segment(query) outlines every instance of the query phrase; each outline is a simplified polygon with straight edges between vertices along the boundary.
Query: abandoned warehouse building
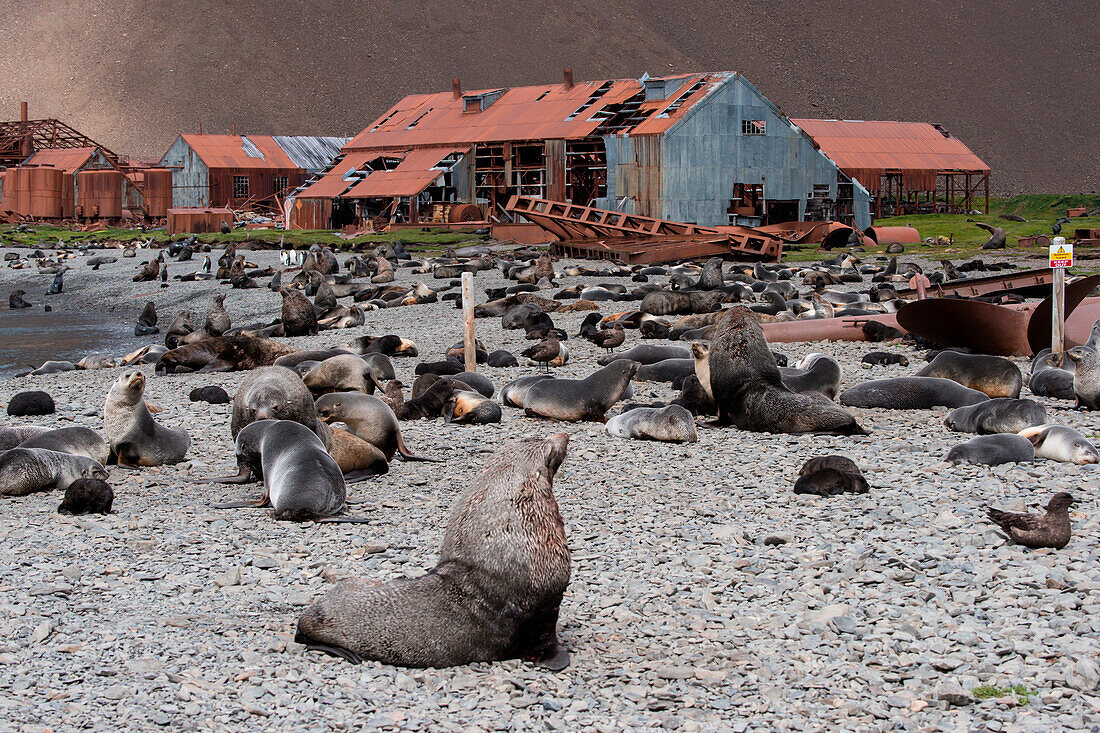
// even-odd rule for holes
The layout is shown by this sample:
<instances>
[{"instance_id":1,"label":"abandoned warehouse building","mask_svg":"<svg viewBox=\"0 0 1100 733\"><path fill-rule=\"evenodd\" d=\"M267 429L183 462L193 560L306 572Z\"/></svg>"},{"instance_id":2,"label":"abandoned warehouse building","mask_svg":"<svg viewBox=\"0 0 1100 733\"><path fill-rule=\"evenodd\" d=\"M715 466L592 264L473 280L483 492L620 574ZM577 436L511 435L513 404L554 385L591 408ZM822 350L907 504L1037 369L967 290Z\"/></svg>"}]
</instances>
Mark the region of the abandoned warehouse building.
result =
<instances>
[{"instance_id":1,"label":"abandoned warehouse building","mask_svg":"<svg viewBox=\"0 0 1100 733\"><path fill-rule=\"evenodd\" d=\"M871 224L871 196L820 149L809 136L738 72L718 72L574 83L570 69L559 84L464 92L457 78L450 92L406 96L345 145L327 170L307 182L286 201L289 228L318 229L362 226L370 220L405 222L509 221L506 205L514 194L708 226L727 225L755 226L797 220L837 220L864 228Z\"/></svg>"}]
</instances>

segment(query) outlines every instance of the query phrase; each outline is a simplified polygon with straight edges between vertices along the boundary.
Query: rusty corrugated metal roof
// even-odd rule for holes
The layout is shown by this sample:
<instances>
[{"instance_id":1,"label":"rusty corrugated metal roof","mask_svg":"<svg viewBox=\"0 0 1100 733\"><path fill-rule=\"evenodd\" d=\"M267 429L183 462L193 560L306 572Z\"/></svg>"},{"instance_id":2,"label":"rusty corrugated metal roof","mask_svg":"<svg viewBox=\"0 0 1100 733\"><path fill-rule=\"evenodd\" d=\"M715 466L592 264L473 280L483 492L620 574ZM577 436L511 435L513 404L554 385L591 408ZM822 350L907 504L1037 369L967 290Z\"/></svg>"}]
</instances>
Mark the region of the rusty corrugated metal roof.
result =
<instances>
[{"instance_id":1,"label":"rusty corrugated metal roof","mask_svg":"<svg viewBox=\"0 0 1100 733\"><path fill-rule=\"evenodd\" d=\"M181 136L208 168L244 168L282 170L299 168L271 136L263 135L240 136L234 135L209 135L185 134Z\"/></svg>"},{"instance_id":2,"label":"rusty corrugated metal roof","mask_svg":"<svg viewBox=\"0 0 1100 733\"><path fill-rule=\"evenodd\" d=\"M360 170L367 162L379 154L375 151L356 151L347 154L327 172L314 182L306 184L302 191L294 195L299 198L335 198L356 183L357 179L345 180L345 176L352 172Z\"/></svg>"},{"instance_id":3,"label":"rusty corrugated metal roof","mask_svg":"<svg viewBox=\"0 0 1100 733\"><path fill-rule=\"evenodd\" d=\"M388 157L400 157L401 161L393 170L378 170L370 172L367 177L339 197L352 199L367 198L380 198L416 196L446 171L434 167L449 155L469 152L470 148L436 147L412 150L402 154L384 153ZM306 197L314 195L311 189ZM379 152L372 157L383 154ZM339 168L347 169L341 164Z\"/></svg>"},{"instance_id":4,"label":"rusty corrugated metal roof","mask_svg":"<svg viewBox=\"0 0 1100 733\"><path fill-rule=\"evenodd\" d=\"M24 166L49 167L56 168L71 174L76 172L86 165L96 153L98 149L93 147L84 147L82 148L54 149L40 149L24 162Z\"/></svg>"},{"instance_id":5,"label":"rusty corrugated metal roof","mask_svg":"<svg viewBox=\"0 0 1100 733\"><path fill-rule=\"evenodd\" d=\"M594 133L606 119L615 114L617 106L644 92L643 79L580 81L569 88L560 84L471 91L456 100L451 91L407 96L377 119L345 147L345 151L382 148L405 149L422 146L458 145L516 140L560 139L582 139ZM692 106L724 82L736 76L735 72L715 72L704 74L682 75L665 79L683 80L683 84L668 98L641 102L638 111L645 118L622 130L630 134L655 134L667 130L688 112ZM475 103L479 95L491 95L500 94L484 111ZM480 111L463 112L465 100L471 100L471 106Z\"/></svg>"},{"instance_id":6,"label":"rusty corrugated metal roof","mask_svg":"<svg viewBox=\"0 0 1100 733\"><path fill-rule=\"evenodd\" d=\"M879 178L886 170L916 175L940 172L967 172L985 174L991 169L960 141L932 124L914 122L791 119L793 123L803 129L829 158L833 160L845 173L873 189L877 187Z\"/></svg>"}]
</instances>

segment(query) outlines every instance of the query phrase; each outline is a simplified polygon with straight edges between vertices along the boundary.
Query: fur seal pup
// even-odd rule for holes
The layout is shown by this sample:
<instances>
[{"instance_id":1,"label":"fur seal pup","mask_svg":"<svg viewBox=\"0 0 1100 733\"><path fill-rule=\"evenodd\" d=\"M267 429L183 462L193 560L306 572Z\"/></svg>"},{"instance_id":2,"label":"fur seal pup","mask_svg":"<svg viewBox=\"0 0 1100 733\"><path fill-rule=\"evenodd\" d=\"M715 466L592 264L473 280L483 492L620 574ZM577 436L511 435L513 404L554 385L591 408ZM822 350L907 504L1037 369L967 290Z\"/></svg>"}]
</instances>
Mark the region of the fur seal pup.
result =
<instances>
[{"instance_id":1,"label":"fur seal pup","mask_svg":"<svg viewBox=\"0 0 1100 733\"><path fill-rule=\"evenodd\" d=\"M991 398L1005 397L1018 398L1023 384L1023 379L1019 367L1004 357L973 354L966 354L953 351L942 351L929 363L915 374L916 377L933 377L950 379L968 388L983 392Z\"/></svg>"},{"instance_id":2,"label":"fur seal pup","mask_svg":"<svg viewBox=\"0 0 1100 733\"><path fill-rule=\"evenodd\" d=\"M845 456L830 455L814 457L806 461L801 468L793 490L797 494L811 494L828 497L844 493L867 493L870 487L855 462Z\"/></svg>"},{"instance_id":3,"label":"fur seal pup","mask_svg":"<svg viewBox=\"0 0 1100 733\"><path fill-rule=\"evenodd\" d=\"M697 375L693 374L686 377L682 383L680 394L670 403L682 406L693 415L717 415L717 407L711 398L703 388Z\"/></svg>"},{"instance_id":4,"label":"fur seal pup","mask_svg":"<svg viewBox=\"0 0 1100 733\"><path fill-rule=\"evenodd\" d=\"M819 393L794 393L786 387L759 324L751 311L743 306L735 305L715 325L715 337L710 346L704 370L696 369L699 381L712 397L719 410L718 423L756 432L799 433L867 434L854 417Z\"/></svg>"},{"instance_id":5,"label":"fur seal pup","mask_svg":"<svg viewBox=\"0 0 1100 733\"><path fill-rule=\"evenodd\" d=\"M513 658L526 658L555 671L567 667L570 655L558 642L556 628L561 600L570 580L570 555L563 522L552 489L553 478L566 455L568 436L562 433L543 440L526 439L500 450L462 495L450 515L436 567L426 574L413 579L401 578L382 583L359 579L342 580L299 616L295 641L355 663L367 660L407 667L444 667Z\"/></svg>"},{"instance_id":6,"label":"fur seal pup","mask_svg":"<svg viewBox=\"0 0 1100 733\"><path fill-rule=\"evenodd\" d=\"M503 387L500 394L502 404L522 409L528 392L533 385L544 380L556 378L552 375L542 374L536 374L521 377L510 382Z\"/></svg>"},{"instance_id":7,"label":"fur seal pup","mask_svg":"<svg viewBox=\"0 0 1100 733\"><path fill-rule=\"evenodd\" d=\"M231 401L229 396L224 389L218 386L212 385L193 389L189 394L189 400L192 402L202 401L211 404L227 404Z\"/></svg>"},{"instance_id":8,"label":"fur seal pup","mask_svg":"<svg viewBox=\"0 0 1100 733\"><path fill-rule=\"evenodd\" d=\"M302 521L320 521L331 519L346 508L346 487L344 474L317 435L301 424L291 420L259 420L244 427L236 437L235 447L239 471L238 476L215 478L207 481L222 483L245 483L255 477L263 481L263 492L260 499L249 502L235 502L216 505L217 508L234 508L243 506L272 507L271 516L277 520Z\"/></svg>"},{"instance_id":9,"label":"fur seal pup","mask_svg":"<svg viewBox=\"0 0 1100 733\"><path fill-rule=\"evenodd\" d=\"M1033 549L1044 548L1060 549L1068 545L1072 532L1069 511L1070 506L1075 503L1075 499L1067 492L1059 492L1054 495L1047 505L1045 514L1016 513L987 508L989 520L996 524L1016 543Z\"/></svg>"},{"instance_id":10,"label":"fur seal pup","mask_svg":"<svg viewBox=\"0 0 1100 733\"><path fill-rule=\"evenodd\" d=\"M603 355L598 358L597 363L602 366L609 364L617 359L625 359L635 361L644 366L671 359L688 359L693 358L690 349L681 346L644 344L639 344L625 351L615 354Z\"/></svg>"},{"instance_id":11,"label":"fur seal pup","mask_svg":"<svg viewBox=\"0 0 1100 733\"><path fill-rule=\"evenodd\" d=\"M835 399L839 389L842 372L840 364L833 358L820 353L811 353L798 362L795 367L780 367L781 378L784 385L793 392L803 393L810 392L819 392L831 400Z\"/></svg>"},{"instance_id":12,"label":"fur seal pup","mask_svg":"<svg viewBox=\"0 0 1100 733\"><path fill-rule=\"evenodd\" d=\"M410 451L403 438L397 418L390 406L377 397L356 392L325 394L316 400L315 409L318 418L327 424L341 422L346 425L350 433L378 448L389 461L397 454L408 460L431 461L439 460L416 455Z\"/></svg>"},{"instance_id":13,"label":"fur seal pup","mask_svg":"<svg viewBox=\"0 0 1100 733\"><path fill-rule=\"evenodd\" d=\"M79 478L66 488L63 500L57 509L58 513L68 515L77 515L93 513L106 514L111 514L114 496L113 489L110 484L99 478Z\"/></svg>"},{"instance_id":14,"label":"fur seal pup","mask_svg":"<svg viewBox=\"0 0 1100 733\"><path fill-rule=\"evenodd\" d=\"M1068 400L1076 399L1073 387L1074 369L1060 367L1056 365L1050 349L1045 349L1034 357L1031 368L1031 374L1028 384L1029 390L1036 395ZM1074 362L1069 359L1064 359L1064 367L1074 367Z\"/></svg>"},{"instance_id":15,"label":"fur seal pup","mask_svg":"<svg viewBox=\"0 0 1100 733\"><path fill-rule=\"evenodd\" d=\"M56 409L53 398L46 391L32 390L18 393L12 396L7 406L7 415L15 417L53 414Z\"/></svg>"},{"instance_id":16,"label":"fur seal pup","mask_svg":"<svg viewBox=\"0 0 1100 733\"><path fill-rule=\"evenodd\" d=\"M904 367L909 365L909 361L907 357L902 354L880 351L873 351L866 354L861 360L861 365L865 368L871 368L875 366L881 366L897 364Z\"/></svg>"},{"instance_id":17,"label":"fur seal pup","mask_svg":"<svg viewBox=\"0 0 1100 733\"><path fill-rule=\"evenodd\" d=\"M313 306L302 292L293 288L283 288L281 292L283 299L281 318L285 336L318 335L317 316Z\"/></svg>"},{"instance_id":18,"label":"fur seal pup","mask_svg":"<svg viewBox=\"0 0 1100 733\"><path fill-rule=\"evenodd\" d=\"M65 489L79 478L91 478L106 479L108 475L102 464L88 457L37 448L14 448L0 454L0 495L19 496L55 488Z\"/></svg>"},{"instance_id":19,"label":"fur seal pup","mask_svg":"<svg viewBox=\"0 0 1100 733\"><path fill-rule=\"evenodd\" d=\"M1034 460L1035 454L1033 444L1028 438L1014 434L1001 433L1003 434L983 435L951 448L944 460L950 463L973 463L993 466L1013 462L1028 462Z\"/></svg>"},{"instance_id":20,"label":"fur seal pup","mask_svg":"<svg viewBox=\"0 0 1100 733\"><path fill-rule=\"evenodd\" d=\"M405 420L427 419L432 420L443 415L443 410L455 389L455 383L449 380L439 379L433 383L421 394L403 403L402 410L398 418Z\"/></svg>"},{"instance_id":21,"label":"fur seal pup","mask_svg":"<svg viewBox=\"0 0 1100 733\"><path fill-rule=\"evenodd\" d=\"M842 405L866 408L905 409L928 409L939 406L952 408L973 405L990 399L985 393L967 388L952 380L933 377L896 377L863 382L848 389L839 396L839 401Z\"/></svg>"},{"instance_id":22,"label":"fur seal pup","mask_svg":"<svg viewBox=\"0 0 1100 733\"><path fill-rule=\"evenodd\" d=\"M33 304L25 300L23 296L26 294L24 290L18 289L11 292L9 296L9 307L11 310L32 308Z\"/></svg>"},{"instance_id":23,"label":"fur seal pup","mask_svg":"<svg viewBox=\"0 0 1100 733\"><path fill-rule=\"evenodd\" d=\"M971 405L954 409L947 416L943 424L954 431L982 434L1018 433L1026 428L1046 424L1046 411L1042 405L1030 399L994 398Z\"/></svg>"},{"instance_id":24,"label":"fur seal pup","mask_svg":"<svg viewBox=\"0 0 1100 733\"><path fill-rule=\"evenodd\" d=\"M695 423L691 413L680 405L669 405L663 408L647 407L638 407L622 413L609 419L606 425L607 432L615 437L634 439L644 439L668 442L695 442L697 438Z\"/></svg>"},{"instance_id":25,"label":"fur seal pup","mask_svg":"<svg viewBox=\"0 0 1100 733\"><path fill-rule=\"evenodd\" d=\"M519 365L517 358L510 352L506 350L497 350L488 354L487 359L487 365L495 368L510 367L514 367Z\"/></svg>"},{"instance_id":26,"label":"fur seal pup","mask_svg":"<svg viewBox=\"0 0 1100 733\"><path fill-rule=\"evenodd\" d=\"M1100 451L1081 433L1069 426L1054 424L1044 424L1020 430L1018 434L1030 440L1034 446L1036 457L1062 462L1074 463L1080 465L1100 463Z\"/></svg>"},{"instance_id":27,"label":"fur seal pup","mask_svg":"<svg viewBox=\"0 0 1100 733\"><path fill-rule=\"evenodd\" d=\"M112 452L121 466L154 466L179 463L185 456L191 440L186 430L166 428L155 421L149 411L143 398L147 379L141 371L121 375L110 388L104 407L104 414L107 437Z\"/></svg>"},{"instance_id":28,"label":"fur seal pup","mask_svg":"<svg viewBox=\"0 0 1100 733\"><path fill-rule=\"evenodd\" d=\"M50 428L26 425L28 426L0 426L0 451L5 451L16 447L23 442L38 435L50 432Z\"/></svg>"},{"instance_id":29,"label":"fur seal pup","mask_svg":"<svg viewBox=\"0 0 1100 733\"><path fill-rule=\"evenodd\" d=\"M1100 409L1100 356L1093 350L1087 347L1079 346L1072 348L1065 352L1065 356L1075 364L1073 386L1075 400L1075 407L1093 410Z\"/></svg>"},{"instance_id":30,"label":"fur seal pup","mask_svg":"<svg viewBox=\"0 0 1100 733\"><path fill-rule=\"evenodd\" d=\"M637 362L619 359L583 379L562 379L544 380L531 385L524 399L525 414L530 417L540 417L565 421L587 421L606 422L605 413L622 398L639 367Z\"/></svg>"},{"instance_id":31,"label":"fur seal pup","mask_svg":"<svg viewBox=\"0 0 1100 733\"><path fill-rule=\"evenodd\" d=\"M105 440L94 430L84 427L75 426L51 430L28 438L17 446L21 448L40 448L68 454L85 456L94 460L103 465L107 465L110 449Z\"/></svg>"},{"instance_id":32,"label":"fur seal pup","mask_svg":"<svg viewBox=\"0 0 1100 733\"><path fill-rule=\"evenodd\" d=\"M474 424L500 423L502 416L502 412L499 404L478 392L472 391L455 389L444 406L442 412L445 423Z\"/></svg>"}]
</instances>

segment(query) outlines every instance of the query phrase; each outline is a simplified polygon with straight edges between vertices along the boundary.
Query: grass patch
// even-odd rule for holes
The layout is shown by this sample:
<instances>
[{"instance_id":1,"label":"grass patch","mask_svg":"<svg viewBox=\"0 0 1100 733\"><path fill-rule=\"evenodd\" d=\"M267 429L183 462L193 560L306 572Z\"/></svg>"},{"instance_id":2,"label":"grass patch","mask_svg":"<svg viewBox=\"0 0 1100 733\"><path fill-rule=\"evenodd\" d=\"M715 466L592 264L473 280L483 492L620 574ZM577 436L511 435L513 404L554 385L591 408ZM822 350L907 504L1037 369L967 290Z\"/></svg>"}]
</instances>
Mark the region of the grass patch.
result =
<instances>
[{"instance_id":1,"label":"grass patch","mask_svg":"<svg viewBox=\"0 0 1100 733\"><path fill-rule=\"evenodd\" d=\"M984 685L973 689L972 693L975 698L981 700L1004 697L1011 694L1015 696L1020 704L1028 704L1031 697L1038 694L1037 691L1031 690L1024 685L1020 684L1016 684L1008 687L998 687L991 685Z\"/></svg>"}]
</instances>

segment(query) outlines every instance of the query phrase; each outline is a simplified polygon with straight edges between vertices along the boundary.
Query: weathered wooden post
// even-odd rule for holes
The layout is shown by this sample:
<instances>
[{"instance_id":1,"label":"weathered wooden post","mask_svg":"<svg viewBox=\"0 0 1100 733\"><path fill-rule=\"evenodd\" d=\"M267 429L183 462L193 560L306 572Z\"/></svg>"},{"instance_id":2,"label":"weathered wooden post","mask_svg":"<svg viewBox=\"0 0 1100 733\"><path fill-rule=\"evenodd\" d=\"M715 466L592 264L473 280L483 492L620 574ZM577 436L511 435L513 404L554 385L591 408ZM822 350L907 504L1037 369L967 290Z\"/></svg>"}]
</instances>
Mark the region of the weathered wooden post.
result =
<instances>
[{"instance_id":1,"label":"weathered wooden post","mask_svg":"<svg viewBox=\"0 0 1100 733\"><path fill-rule=\"evenodd\" d=\"M462 308L464 327L464 348L465 368L466 372L476 372L475 333L473 287L473 272L463 272L461 278Z\"/></svg>"},{"instance_id":2,"label":"weathered wooden post","mask_svg":"<svg viewBox=\"0 0 1100 733\"><path fill-rule=\"evenodd\" d=\"M1073 266L1073 252L1072 245L1067 245L1064 237L1055 237L1049 248L1049 265L1053 270L1052 327L1052 339L1051 348L1055 363L1059 366L1063 364L1064 341L1064 327L1065 273L1066 269Z\"/></svg>"}]
</instances>

